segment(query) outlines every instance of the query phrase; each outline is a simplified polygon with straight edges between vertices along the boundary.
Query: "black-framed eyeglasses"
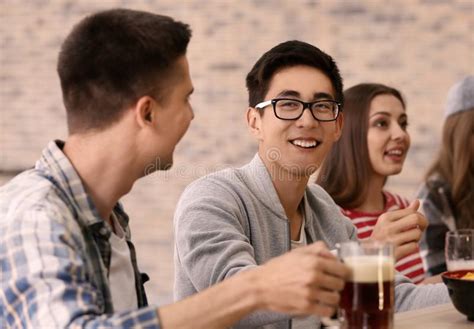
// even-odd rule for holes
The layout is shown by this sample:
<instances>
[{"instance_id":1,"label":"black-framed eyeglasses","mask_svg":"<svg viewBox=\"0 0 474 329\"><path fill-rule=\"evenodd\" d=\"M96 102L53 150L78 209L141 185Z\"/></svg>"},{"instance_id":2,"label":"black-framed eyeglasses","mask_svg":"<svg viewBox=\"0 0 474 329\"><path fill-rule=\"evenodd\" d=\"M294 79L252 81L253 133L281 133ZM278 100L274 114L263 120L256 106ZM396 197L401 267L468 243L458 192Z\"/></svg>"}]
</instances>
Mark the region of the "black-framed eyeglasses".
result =
<instances>
[{"instance_id":1,"label":"black-framed eyeglasses","mask_svg":"<svg viewBox=\"0 0 474 329\"><path fill-rule=\"evenodd\" d=\"M297 120L302 116L305 109L308 108L315 119L322 122L327 122L336 120L342 110L341 104L333 100L319 100L312 102L305 102L297 99L285 98L277 98L259 103L254 107L257 109L263 109L268 106L272 105L276 117L282 120Z\"/></svg>"}]
</instances>

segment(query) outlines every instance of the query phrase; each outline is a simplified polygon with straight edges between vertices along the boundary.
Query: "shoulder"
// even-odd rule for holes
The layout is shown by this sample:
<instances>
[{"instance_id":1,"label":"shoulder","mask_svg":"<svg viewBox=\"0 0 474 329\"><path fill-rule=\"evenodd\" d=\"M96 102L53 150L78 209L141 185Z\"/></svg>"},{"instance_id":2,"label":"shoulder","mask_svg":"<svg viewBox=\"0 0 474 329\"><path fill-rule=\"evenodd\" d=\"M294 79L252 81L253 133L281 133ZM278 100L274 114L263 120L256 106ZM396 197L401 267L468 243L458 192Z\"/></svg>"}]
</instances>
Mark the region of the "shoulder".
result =
<instances>
[{"instance_id":1,"label":"shoulder","mask_svg":"<svg viewBox=\"0 0 474 329\"><path fill-rule=\"evenodd\" d=\"M248 231L248 219L249 193L245 191L246 186L239 176L236 169L226 169L221 171L205 176L193 182L185 189L180 198L175 209L173 221L176 240L184 243L195 238L202 239L201 232L219 232L225 235L231 233Z\"/></svg>"},{"instance_id":2,"label":"shoulder","mask_svg":"<svg viewBox=\"0 0 474 329\"><path fill-rule=\"evenodd\" d=\"M41 227L61 231L60 227L73 226L77 225L73 219L72 211L63 198L62 194L54 184L35 170L28 170L15 177L9 182L0 188L0 226L7 232L13 233L18 232L26 232L29 230L37 230Z\"/></svg>"},{"instance_id":3,"label":"shoulder","mask_svg":"<svg viewBox=\"0 0 474 329\"><path fill-rule=\"evenodd\" d=\"M409 200L402 196L398 194L394 193L384 190L383 193L385 197L386 201L386 211L391 210L395 210L395 208L399 209L403 209L409 206L410 203Z\"/></svg>"},{"instance_id":4,"label":"shoulder","mask_svg":"<svg viewBox=\"0 0 474 329\"><path fill-rule=\"evenodd\" d=\"M332 198L320 185L316 184L309 184L308 187L309 193L310 191L309 196L310 196L315 199L319 203L320 203L325 206L333 208L334 207L338 209L339 210L338 206Z\"/></svg>"},{"instance_id":5,"label":"shoulder","mask_svg":"<svg viewBox=\"0 0 474 329\"><path fill-rule=\"evenodd\" d=\"M417 198L421 200L423 205L423 209L427 217L433 217L435 212L441 211L446 211L446 205L450 203L451 197L451 189L448 183L441 177L437 174L436 174L429 177L422 185L419 189L417 193ZM445 209L443 210L443 206Z\"/></svg>"},{"instance_id":6,"label":"shoulder","mask_svg":"<svg viewBox=\"0 0 474 329\"><path fill-rule=\"evenodd\" d=\"M189 184L185 189L181 197L181 198L192 197L198 197L218 195L222 197L233 193L241 188L243 183L241 180L237 169L231 168L221 170L202 177Z\"/></svg>"},{"instance_id":7,"label":"shoulder","mask_svg":"<svg viewBox=\"0 0 474 329\"><path fill-rule=\"evenodd\" d=\"M313 210L317 215L320 221L328 222L332 226L343 225L347 226L348 229L351 233L353 230L353 225L348 217L346 217L342 210L335 202L329 194L320 186L316 184L308 184L308 201L310 205Z\"/></svg>"},{"instance_id":8,"label":"shoulder","mask_svg":"<svg viewBox=\"0 0 474 329\"><path fill-rule=\"evenodd\" d=\"M197 208L201 209L207 207L219 207L227 209L238 209L241 200L247 188L240 175L237 169L229 168L205 176L198 179L187 186L181 195L176 208L175 217L181 214L186 210Z\"/></svg>"},{"instance_id":9,"label":"shoulder","mask_svg":"<svg viewBox=\"0 0 474 329\"><path fill-rule=\"evenodd\" d=\"M61 204L61 193L58 189L52 182L42 175L36 170L32 169L24 172L16 176L6 184L0 188L0 194L2 197L0 202L0 206L2 217L12 211L22 211L38 207L47 208L50 206Z\"/></svg>"},{"instance_id":10,"label":"shoulder","mask_svg":"<svg viewBox=\"0 0 474 329\"><path fill-rule=\"evenodd\" d=\"M423 202L421 207L424 214L430 223L430 225L437 223L443 222L443 225L449 224L453 230L455 225L453 221L454 220L451 197L451 190L448 183L438 175L433 175L422 185L417 194L417 197Z\"/></svg>"},{"instance_id":11,"label":"shoulder","mask_svg":"<svg viewBox=\"0 0 474 329\"><path fill-rule=\"evenodd\" d=\"M427 201L431 200L435 203L440 202L444 195L450 195L450 187L448 183L441 177L436 174L431 176L422 184L418 190L417 194L417 198Z\"/></svg>"}]
</instances>

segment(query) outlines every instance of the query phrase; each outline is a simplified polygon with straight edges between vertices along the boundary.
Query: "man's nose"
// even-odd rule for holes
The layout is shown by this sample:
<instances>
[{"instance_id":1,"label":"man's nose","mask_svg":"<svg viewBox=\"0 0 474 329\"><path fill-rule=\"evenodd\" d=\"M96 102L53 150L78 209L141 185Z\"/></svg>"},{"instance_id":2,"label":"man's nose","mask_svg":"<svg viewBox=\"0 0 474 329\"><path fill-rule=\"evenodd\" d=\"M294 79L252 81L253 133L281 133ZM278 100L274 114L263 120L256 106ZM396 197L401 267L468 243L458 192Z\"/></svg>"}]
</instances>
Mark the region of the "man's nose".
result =
<instances>
[{"instance_id":1,"label":"man's nose","mask_svg":"<svg viewBox=\"0 0 474 329\"><path fill-rule=\"evenodd\" d=\"M297 121L298 126L311 126L309 127L316 126L319 122L319 121L315 119L310 108L311 107L306 106L303 110L303 112L301 116Z\"/></svg>"}]
</instances>

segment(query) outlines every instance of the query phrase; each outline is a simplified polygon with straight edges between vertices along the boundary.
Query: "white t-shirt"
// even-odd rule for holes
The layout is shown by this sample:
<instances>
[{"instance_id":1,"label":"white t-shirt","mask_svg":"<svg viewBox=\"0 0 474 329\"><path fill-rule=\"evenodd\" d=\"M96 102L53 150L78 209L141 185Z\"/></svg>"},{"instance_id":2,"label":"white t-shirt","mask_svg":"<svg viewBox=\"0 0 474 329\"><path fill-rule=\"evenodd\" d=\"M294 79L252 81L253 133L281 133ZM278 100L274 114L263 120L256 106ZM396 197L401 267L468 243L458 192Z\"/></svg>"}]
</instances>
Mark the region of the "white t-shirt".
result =
<instances>
[{"instance_id":1,"label":"white t-shirt","mask_svg":"<svg viewBox=\"0 0 474 329\"><path fill-rule=\"evenodd\" d=\"M111 246L111 256L109 274L109 283L114 309L114 311L118 312L130 309L136 309L138 305L137 295L135 285L135 277L129 248L125 237L125 233L122 228L115 215L111 216L114 223L115 232L111 234L109 241Z\"/></svg>"},{"instance_id":2,"label":"white t-shirt","mask_svg":"<svg viewBox=\"0 0 474 329\"><path fill-rule=\"evenodd\" d=\"M297 317L292 319L292 329L311 329L316 328L317 324L319 324L315 316L304 316L302 317ZM307 244L307 240L305 231L304 226L305 228L305 218L304 211L302 217L302 222L300 231L300 235L298 241L291 240L291 249L294 249L308 245Z\"/></svg>"}]
</instances>

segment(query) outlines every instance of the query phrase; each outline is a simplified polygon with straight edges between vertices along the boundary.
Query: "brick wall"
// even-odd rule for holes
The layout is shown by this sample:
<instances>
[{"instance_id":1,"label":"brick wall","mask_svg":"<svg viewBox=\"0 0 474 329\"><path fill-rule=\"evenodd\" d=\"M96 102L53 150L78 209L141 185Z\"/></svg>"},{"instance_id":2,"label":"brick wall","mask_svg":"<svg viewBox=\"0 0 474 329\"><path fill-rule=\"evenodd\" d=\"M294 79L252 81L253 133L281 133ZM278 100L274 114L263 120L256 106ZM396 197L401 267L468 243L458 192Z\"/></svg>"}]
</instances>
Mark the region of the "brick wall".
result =
<instances>
[{"instance_id":1,"label":"brick wall","mask_svg":"<svg viewBox=\"0 0 474 329\"><path fill-rule=\"evenodd\" d=\"M90 12L108 8L122 6L170 15L191 25L194 31L188 54L195 90L192 101L196 116L188 133L176 150L175 167L167 173L156 173L138 182L130 195L123 200L132 217L132 228L141 267L153 277L147 285L151 302L163 303L171 300L173 275L172 214L179 195L188 183L205 173L230 165L235 166L248 162L257 148L246 130L243 119L246 101L244 78L251 66L262 53L278 43L290 39L298 39L313 43L333 56L340 66L346 87L362 82L372 81L386 83L402 90L407 99L412 145L403 173L389 181L391 189L411 197L438 144L444 100L449 87L464 75L474 73L474 4L472 0L314 1L310 0L266 1L183 0L141 1L114 0L102 1L61 1L57 0L17 1L0 0L0 184L5 183L17 171L32 166L46 143L51 139L66 137L65 119L55 67L59 46L73 24Z\"/></svg>"}]
</instances>

